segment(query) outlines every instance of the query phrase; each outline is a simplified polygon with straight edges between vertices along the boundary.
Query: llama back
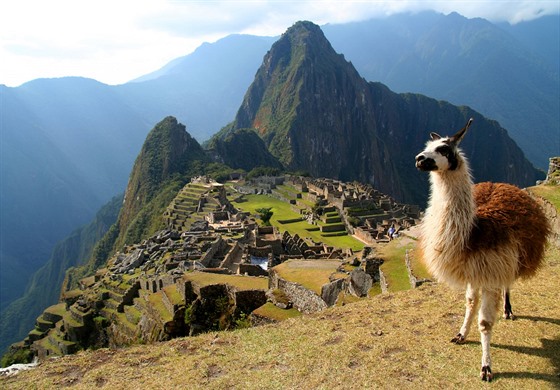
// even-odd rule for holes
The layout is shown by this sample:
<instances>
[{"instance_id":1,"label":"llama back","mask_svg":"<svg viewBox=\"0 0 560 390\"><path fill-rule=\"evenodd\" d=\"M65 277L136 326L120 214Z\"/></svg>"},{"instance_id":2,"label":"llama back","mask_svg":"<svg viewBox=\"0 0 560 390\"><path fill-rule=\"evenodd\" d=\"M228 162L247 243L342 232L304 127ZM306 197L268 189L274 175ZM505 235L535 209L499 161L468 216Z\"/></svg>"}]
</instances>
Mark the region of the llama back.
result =
<instances>
[{"instance_id":1,"label":"llama back","mask_svg":"<svg viewBox=\"0 0 560 390\"><path fill-rule=\"evenodd\" d=\"M513 241L517 242L519 246L519 260L517 277L527 278L533 276L542 264L548 236L551 230L548 220L538 203L524 191L515 186L503 183L494 183L487 182L474 185L473 194L477 206L475 223L469 242L470 251L484 250Z\"/></svg>"}]
</instances>

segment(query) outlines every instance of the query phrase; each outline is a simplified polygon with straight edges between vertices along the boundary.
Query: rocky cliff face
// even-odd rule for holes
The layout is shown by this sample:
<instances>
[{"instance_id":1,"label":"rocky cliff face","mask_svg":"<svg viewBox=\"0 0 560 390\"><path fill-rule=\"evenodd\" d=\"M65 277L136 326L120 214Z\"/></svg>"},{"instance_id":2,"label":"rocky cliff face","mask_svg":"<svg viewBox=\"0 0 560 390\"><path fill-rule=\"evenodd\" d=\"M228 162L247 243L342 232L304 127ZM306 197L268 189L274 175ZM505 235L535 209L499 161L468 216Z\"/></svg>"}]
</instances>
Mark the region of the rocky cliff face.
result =
<instances>
[{"instance_id":1,"label":"rocky cliff face","mask_svg":"<svg viewBox=\"0 0 560 390\"><path fill-rule=\"evenodd\" d=\"M345 61L342 55L335 53L319 27L309 22L299 22L292 27L275 43L267 54L249 90L233 124L234 128L248 127L255 129L265 142L271 152L290 170L304 170L317 177L333 177L345 180L359 180L372 183L395 195L403 196L393 179L397 176L393 164L388 158L388 151L378 135L369 88L367 84L350 64Z\"/></svg>"},{"instance_id":2,"label":"rocky cliff face","mask_svg":"<svg viewBox=\"0 0 560 390\"><path fill-rule=\"evenodd\" d=\"M317 177L331 177L347 181L356 180L368 183L400 200L421 204L425 202L428 188L426 177L416 172L413 161L416 154L423 146L431 130L449 134L460 128L470 116L475 117L474 129L464 144L467 156L471 159L476 180L507 181L521 186L532 185L540 174L525 158L522 152L497 122L488 120L467 107L459 107L419 95L409 94L396 94L380 83L367 83L345 59L334 51L318 26L308 22L297 22L271 47L247 92L234 122L217 136L223 137L237 129L251 128L263 139L269 151L291 170L304 170Z\"/></svg>"}]
</instances>

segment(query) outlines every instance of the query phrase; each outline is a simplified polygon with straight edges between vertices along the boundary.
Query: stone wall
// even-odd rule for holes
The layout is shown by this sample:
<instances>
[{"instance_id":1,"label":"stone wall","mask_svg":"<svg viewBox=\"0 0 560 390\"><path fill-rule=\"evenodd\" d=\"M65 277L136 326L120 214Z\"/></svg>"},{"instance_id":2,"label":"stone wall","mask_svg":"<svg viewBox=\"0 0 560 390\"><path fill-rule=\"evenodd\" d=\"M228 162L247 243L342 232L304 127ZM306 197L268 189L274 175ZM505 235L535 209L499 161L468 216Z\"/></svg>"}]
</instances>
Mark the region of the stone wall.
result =
<instances>
[{"instance_id":1,"label":"stone wall","mask_svg":"<svg viewBox=\"0 0 560 390\"><path fill-rule=\"evenodd\" d=\"M380 285L382 293L385 294L388 292L388 285L385 277L383 272L380 269L379 271L380 281Z\"/></svg>"},{"instance_id":2,"label":"stone wall","mask_svg":"<svg viewBox=\"0 0 560 390\"><path fill-rule=\"evenodd\" d=\"M314 292L305 288L297 283L287 281L279 276L275 270L269 270L269 288L282 290L292 303L295 308L304 313L312 313L324 310L327 306L326 302Z\"/></svg>"},{"instance_id":3,"label":"stone wall","mask_svg":"<svg viewBox=\"0 0 560 390\"><path fill-rule=\"evenodd\" d=\"M407 249L405 256L405 263L407 270L411 287L416 288L423 284L423 283L430 282L430 280L428 279L420 279L415 276L412 268L409 253Z\"/></svg>"},{"instance_id":4,"label":"stone wall","mask_svg":"<svg viewBox=\"0 0 560 390\"><path fill-rule=\"evenodd\" d=\"M549 238L556 246L560 246L560 216L555 206L547 200L543 198L536 196L531 193L534 199L540 204L549 220L551 225L552 233Z\"/></svg>"},{"instance_id":5,"label":"stone wall","mask_svg":"<svg viewBox=\"0 0 560 390\"><path fill-rule=\"evenodd\" d=\"M236 241L233 247L226 255L224 259L220 265L221 268L226 268L230 269L233 273L237 273L238 265L234 263L239 263L242 255L243 250L238 241Z\"/></svg>"},{"instance_id":6,"label":"stone wall","mask_svg":"<svg viewBox=\"0 0 560 390\"><path fill-rule=\"evenodd\" d=\"M208 267L213 258L214 258L215 254L222 250L224 245L228 245L224 241L221 236L217 236L215 240L212 244L211 246L205 254L201 257L200 262L202 264L206 267Z\"/></svg>"},{"instance_id":7,"label":"stone wall","mask_svg":"<svg viewBox=\"0 0 560 390\"><path fill-rule=\"evenodd\" d=\"M549 184L556 185L560 185L560 157L552 157L549 161L549 167L546 179L546 182Z\"/></svg>"}]
</instances>

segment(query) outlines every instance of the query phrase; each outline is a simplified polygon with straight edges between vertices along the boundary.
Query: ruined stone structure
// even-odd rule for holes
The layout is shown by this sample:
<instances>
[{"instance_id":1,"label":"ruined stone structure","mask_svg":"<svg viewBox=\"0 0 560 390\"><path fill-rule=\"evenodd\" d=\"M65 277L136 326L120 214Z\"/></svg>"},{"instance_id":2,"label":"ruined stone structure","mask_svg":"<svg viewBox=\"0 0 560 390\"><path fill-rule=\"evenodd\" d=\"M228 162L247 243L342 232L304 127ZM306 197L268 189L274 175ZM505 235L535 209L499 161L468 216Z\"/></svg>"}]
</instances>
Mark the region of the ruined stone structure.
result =
<instances>
[{"instance_id":1,"label":"ruined stone structure","mask_svg":"<svg viewBox=\"0 0 560 390\"><path fill-rule=\"evenodd\" d=\"M398 231L413 226L419 222L421 215L419 207L415 205L407 205L398 203L388 196L379 192L369 185L358 183L346 183L331 179L314 179L301 177L287 176L287 182L304 193L307 199L324 206L323 211L328 213L335 209L346 231L353 234L366 243L371 244L389 241L388 230L392 226ZM326 231L338 231L343 230L342 225L338 226L326 227Z\"/></svg>"},{"instance_id":2,"label":"ruined stone structure","mask_svg":"<svg viewBox=\"0 0 560 390\"><path fill-rule=\"evenodd\" d=\"M245 213L237 212L228 201L224 187L202 177L194 179L182 189L167 209L164 216L169 228L139 243L124 248L110 259L107 268L80 282L80 289L64 293L64 301L47 309L37 320L36 327L23 343L40 357L72 353L84 348L123 345L141 341L152 342L201 332L210 329L226 329L242 312L246 315L266 302L266 290L276 289L289 298L289 305L276 303L284 307L294 307L305 313L315 312L335 304L346 294L362 297L367 295L373 283L382 282L383 276L379 268L381 261L368 246L363 250L361 259L357 260L351 250L343 250L285 232L281 235L275 227L260 227ZM302 216L318 226L312 228L327 234L345 233L353 228L348 220L352 217L361 222L353 232L365 241L380 242L389 224L397 224L401 229L411 225L419 215L418 207L398 204L368 186L325 179L313 179L288 176L257 181L261 191L269 187L276 197L285 197ZM333 261L341 267L326 281L319 294L293 282L283 279L274 267L288 260L306 261L312 267L313 262ZM251 278L256 287L236 287L234 278ZM309 203L322 207L322 215L314 216ZM281 191L274 188L287 182L291 187L283 186Z\"/></svg>"},{"instance_id":3,"label":"ruined stone structure","mask_svg":"<svg viewBox=\"0 0 560 390\"><path fill-rule=\"evenodd\" d=\"M552 157L549 161L549 168L547 174L547 176L545 182L548 184L556 185L560 185L560 157Z\"/></svg>"}]
</instances>

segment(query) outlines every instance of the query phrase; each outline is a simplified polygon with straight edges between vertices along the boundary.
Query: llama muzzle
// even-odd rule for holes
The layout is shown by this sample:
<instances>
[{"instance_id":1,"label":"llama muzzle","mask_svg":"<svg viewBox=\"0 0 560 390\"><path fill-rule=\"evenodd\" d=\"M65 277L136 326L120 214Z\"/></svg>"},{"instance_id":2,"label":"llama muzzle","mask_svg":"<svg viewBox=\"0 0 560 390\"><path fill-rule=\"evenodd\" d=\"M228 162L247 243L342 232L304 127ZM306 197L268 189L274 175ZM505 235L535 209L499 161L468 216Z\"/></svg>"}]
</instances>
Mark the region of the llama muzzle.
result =
<instances>
[{"instance_id":1,"label":"llama muzzle","mask_svg":"<svg viewBox=\"0 0 560 390\"><path fill-rule=\"evenodd\" d=\"M432 171L437 169L437 166L434 159L430 158L426 158L423 154L420 154L416 156L416 168L422 171Z\"/></svg>"}]
</instances>

